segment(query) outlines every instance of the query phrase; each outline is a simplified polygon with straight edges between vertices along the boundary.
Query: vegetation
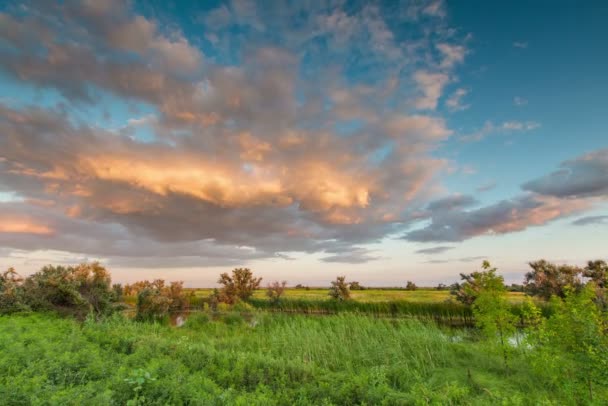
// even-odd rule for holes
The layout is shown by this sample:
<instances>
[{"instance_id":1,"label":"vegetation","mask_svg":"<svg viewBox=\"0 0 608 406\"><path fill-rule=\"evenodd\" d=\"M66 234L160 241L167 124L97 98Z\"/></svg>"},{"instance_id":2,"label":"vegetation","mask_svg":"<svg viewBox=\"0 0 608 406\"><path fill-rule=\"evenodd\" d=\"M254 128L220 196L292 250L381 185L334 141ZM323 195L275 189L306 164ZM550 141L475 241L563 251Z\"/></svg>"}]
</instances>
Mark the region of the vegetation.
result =
<instances>
[{"instance_id":1,"label":"vegetation","mask_svg":"<svg viewBox=\"0 0 608 406\"><path fill-rule=\"evenodd\" d=\"M287 283L286 281L280 282L276 281L268 285L266 294L272 303L278 303L283 295L285 291Z\"/></svg>"},{"instance_id":2,"label":"vegetation","mask_svg":"<svg viewBox=\"0 0 608 406\"><path fill-rule=\"evenodd\" d=\"M344 276L338 276L335 281L331 281L331 286L329 290L329 296L333 299L340 301L345 301L350 299L350 290L349 285L346 281Z\"/></svg>"},{"instance_id":3,"label":"vegetation","mask_svg":"<svg viewBox=\"0 0 608 406\"><path fill-rule=\"evenodd\" d=\"M418 288L415 283L411 281L407 281L407 283L405 289L409 291L414 291L418 289Z\"/></svg>"},{"instance_id":4,"label":"vegetation","mask_svg":"<svg viewBox=\"0 0 608 406\"><path fill-rule=\"evenodd\" d=\"M232 277L227 273L221 273L218 283L222 285L220 292L220 301L230 304L234 304L238 300L246 301L250 298L255 290L259 288L262 278L255 278L249 268L237 268L232 271Z\"/></svg>"},{"instance_id":5,"label":"vegetation","mask_svg":"<svg viewBox=\"0 0 608 406\"><path fill-rule=\"evenodd\" d=\"M579 267L567 265L558 265L550 263L544 260L528 263L532 270L526 274L524 283L525 291L531 295L541 297L548 301L553 295L564 298L567 286L573 289L580 289L583 285L581 278L582 271Z\"/></svg>"},{"instance_id":6,"label":"vegetation","mask_svg":"<svg viewBox=\"0 0 608 406\"><path fill-rule=\"evenodd\" d=\"M198 291L184 289L182 282L144 281L125 286L111 285L109 273L98 264L84 264L74 267L46 267L24 280L12 268L0 275L0 353L0 404L209 405L464 404L549 405L608 404L608 313L605 307L606 287L606 263L594 260L578 273L546 263L534 268L526 290L537 295L534 299L509 291L497 271L485 260L481 270L461 277L465 281L452 291L459 300L451 301L447 292L433 289L403 290L367 289L352 295L385 300L366 301L350 298L350 287L343 276L332 282L330 300L326 290L286 289L286 281L269 284L266 298L254 295L261 281L247 269L234 269L232 276L222 274L223 286L202 299ZM167 315L195 308L181 328L171 327ZM543 273L555 276L554 281L569 280L544 302L546 289L556 287L539 276ZM135 304L136 316L129 320L120 310L119 298ZM430 299L423 301L392 300L394 293ZM478 328L444 329L432 321ZM278 314L274 312L327 313L325 317L310 317L304 314ZM288 297L289 292L308 296Z\"/></svg>"}]
</instances>

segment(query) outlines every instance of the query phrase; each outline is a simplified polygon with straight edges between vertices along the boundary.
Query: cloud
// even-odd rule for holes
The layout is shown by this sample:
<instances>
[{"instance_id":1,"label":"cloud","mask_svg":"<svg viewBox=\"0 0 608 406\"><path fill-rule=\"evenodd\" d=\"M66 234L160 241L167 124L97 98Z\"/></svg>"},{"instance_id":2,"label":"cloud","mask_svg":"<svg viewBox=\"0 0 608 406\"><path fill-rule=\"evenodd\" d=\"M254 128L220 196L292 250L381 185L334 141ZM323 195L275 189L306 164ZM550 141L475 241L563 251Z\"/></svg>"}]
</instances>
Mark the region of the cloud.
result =
<instances>
[{"instance_id":1,"label":"cloud","mask_svg":"<svg viewBox=\"0 0 608 406\"><path fill-rule=\"evenodd\" d=\"M429 260L424 263L433 264L441 264L458 262L467 263L485 260L485 259L489 258L486 256L474 256L470 257L455 258L447 259L441 259Z\"/></svg>"},{"instance_id":2,"label":"cloud","mask_svg":"<svg viewBox=\"0 0 608 406\"><path fill-rule=\"evenodd\" d=\"M532 131L542 126L541 124L535 121L528 121L524 122L516 121L506 121L499 124L495 124L490 121L486 121L481 129L469 134L461 136L460 140L464 142L474 142L482 140L492 133L499 133L522 132Z\"/></svg>"},{"instance_id":3,"label":"cloud","mask_svg":"<svg viewBox=\"0 0 608 406\"><path fill-rule=\"evenodd\" d=\"M445 252L454 248L455 247L447 246L438 246L436 247L421 249L416 251L417 254L423 254L427 255L440 254Z\"/></svg>"},{"instance_id":4,"label":"cloud","mask_svg":"<svg viewBox=\"0 0 608 406\"><path fill-rule=\"evenodd\" d=\"M516 41L511 45L516 48L524 49L528 48L528 42Z\"/></svg>"},{"instance_id":5,"label":"cloud","mask_svg":"<svg viewBox=\"0 0 608 406\"><path fill-rule=\"evenodd\" d=\"M491 205L471 210L464 210L462 205L440 205L430 210L430 224L422 228L407 232L403 238L410 241L423 242L457 242L484 235L498 235L525 230L529 227L542 225L554 220L588 209L589 205L586 201L572 200L563 201L559 199L532 195L524 195L517 198L501 201Z\"/></svg>"},{"instance_id":6,"label":"cloud","mask_svg":"<svg viewBox=\"0 0 608 406\"><path fill-rule=\"evenodd\" d=\"M444 43L437 44L437 48L443 56L440 66L443 68L451 68L455 65L463 62L466 54L466 48L461 45L456 45Z\"/></svg>"},{"instance_id":7,"label":"cloud","mask_svg":"<svg viewBox=\"0 0 608 406\"><path fill-rule=\"evenodd\" d=\"M578 226L597 225L601 225L608 224L608 215L602 215L598 216L588 216L580 218L572 222L572 224Z\"/></svg>"},{"instance_id":8,"label":"cloud","mask_svg":"<svg viewBox=\"0 0 608 406\"><path fill-rule=\"evenodd\" d=\"M449 81L449 76L444 73L433 73L421 70L414 73L414 79L418 86L422 95L422 96L415 100L415 108L423 110L433 110L437 108L438 101L442 94L443 89Z\"/></svg>"},{"instance_id":9,"label":"cloud","mask_svg":"<svg viewBox=\"0 0 608 406\"><path fill-rule=\"evenodd\" d=\"M564 198L597 197L608 197L608 149L601 149L561 163L560 169L550 174L526 183L522 187L524 190L555 197Z\"/></svg>"},{"instance_id":10,"label":"cloud","mask_svg":"<svg viewBox=\"0 0 608 406\"><path fill-rule=\"evenodd\" d=\"M458 44L438 44L431 32L443 33L444 24L427 17L414 41L394 29L394 16L383 6L367 6L349 11L337 4L328 8L312 4L278 4L269 15L259 4L241 1L218 7L196 21L205 25L215 56L210 58L183 31L136 13L129 2L36 3L26 9L6 8L0 26L0 71L10 79L60 94L57 107L0 107L0 186L23 200L20 206L3 206L16 219L0 228L0 246L16 250L51 250L100 257L129 267L138 263L179 266L235 264L262 258L276 258L287 252L323 253L325 261L357 263L377 258L359 245L377 241L403 227L402 222L437 190L437 174L447 163L433 156L436 145L453 134L444 120L432 114L411 113L405 108L423 95L422 109L435 109L452 67L460 63ZM87 123L72 113L82 108L95 109L107 94L130 106L146 108L112 130ZM442 3L421 3L427 15L442 15ZM357 120L359 127L346 137L340 130L348 120ZM428 61L423 42L438 53ZM374 72L373 77L353 77L352 72ZM341 46L330 50L318 46L323 41ZM145 141L133 135L141 127L145 127ZM234 35L235 25L247 35Z\"/></svg>"},{"instance_id":11,"label":"cloud","mask_svg":"<svg viewBox=\"0 0 608 406\"><path fill-rule=\"evenodd\" d=\"M450 111L461 111L470 108L470 104L463 104L461 99L468 94L468 90L462 88L458 88L446 101L446 105Z\"/></svg>"}]
</instances>

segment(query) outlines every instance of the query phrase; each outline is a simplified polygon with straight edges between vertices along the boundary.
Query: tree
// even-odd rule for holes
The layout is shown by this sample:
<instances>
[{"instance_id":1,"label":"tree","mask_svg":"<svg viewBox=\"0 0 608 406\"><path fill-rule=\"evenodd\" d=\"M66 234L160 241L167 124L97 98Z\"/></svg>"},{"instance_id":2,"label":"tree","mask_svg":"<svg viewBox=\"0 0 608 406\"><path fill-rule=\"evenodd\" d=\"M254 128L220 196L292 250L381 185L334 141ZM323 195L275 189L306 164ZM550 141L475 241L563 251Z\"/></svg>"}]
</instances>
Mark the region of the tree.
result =
<instances>
[{"instance_id":1,"label":"tree","mask_svg":"<svg viewBox=\"0 0 608 406\"><path fill-rule=\"evenodd\" d=\"M109 272L97 262L91 263L83 263L73 268L73 279L77 286L78 291L84 300L88 302L91 307L93 312L97 314L107 314L111 313L112 307L115 300L115 295L111 285L111 277Z\"/></svg>"},{"instance_id":2,"label":"tree","mask_svg":"<svg viewBox=\"0 0 608 406\"><path fill-rule=\"evenodd\" d=\"M606 261L600 260L596 260L592 261L588 261L587 266L583 269L582 274L584 277L588 278L595 283L596 287L603 289L608 288L608 265Z\"/></svg>"},{"instance_id":3,"label":"tree","mask_svg":"<svg viewBox=\"0 0 608 406\"><path fill-rule=\"evenodd\" d=\"M414 291L417 290L417 287L415 283L411 281L407 281L407 283L405 289L406 290L410 291Z\"/></svg>"},{"instance_id":4,"label":"tree","mask_svg":"<svg viewBox=\"0 0 608 406\"><path fill-rule=\"evenodd\" d=\"M354 281L349 283L350 290L364 290L364 287L360 285L361 284L357 281Z\"/></svg>"},{"instance_id":5,"label":"tree","mask_svg":"<svg viewBox=\"0 0 608 406\"><path fill-rule=\"evenodd\" d=\"M270 301L274 303L278 303L283 295L286 288L287 283L286 281L278 282L280 281L275 281L270 284L267 287L266 295L269 297Z\"/></svg>"},{"instance_id":6,"label":"tree","mask_svg":"<svg viewBox=\"0 0 608 406\"><path fill-rule=\"evenodd\" d=\"M533 270L525 274L524 288L527 293L533 296L538 296L548 301L553 295L563 298L565 297L565 288L569 286L576 290L580 290L583 285L580 278L582 271L579 267L568 265L556 265L543 260L528 263Z\"/></svg>"},{"instance_id":7,"label":"tree","mask_svg":"<svg viewBox=\"0 0 608 406\"><path fill-rule=\"evenodd\" d=\"M331 286L329 290L329 294L332 298L337 300L344 301L350 299L350 291L348 283L345 280L345 276L338 276L335 281L331 281Z\"/></svg>"},{"instance_id":8,"label":"tree","mask_svg":"<svg viewBox=\"0 0 608 406\"><path fill-rule=\"evenodd\" d=\"M459 283L461 284L456 283L451 286L451 294L455 296L457 300L466 305L472 305L478 297L481 290L487 282L487 273L491 267L490 263L487 261L483 261L482 265L483 271L476 271L469 274L460 273L461 279L465 282Z\"/></svg>"},{"instance_id":9,"label":"tree","mask_svg":"<svg viewBox=\"0 0 608 406\"><path fill-rule=\"evenodd\" d=\"M497 341L499 347L502 354L505 368L509 370L509 355L511 347L509 346L508 339L515 331L516 316L511 313L509 304L505 297L506 290L503 277L496 275L496 268L492 268L488 261L484 261L482 266L484 271L477 273L476 281L478 286L477 295L472 305L476 323L490 341Z\"/></svg>"},{"instance_id":10,"label":"tree","mask_svg":"<svg viewBox=\"0 0 608 406\"><path fill-rule=\"evenodd\" d=\"M220 291L221 301L229 304L233 304L239 299L244 301L250 298L256 289L258 289L263 278L255 278L249 268L237 268L232 271L232 277L227 273L222 273L218 281L219 284L223 285Z\"/></svg>"},{"instance_id":11,"label":"tree","mask_svg":"<svg viewBox=\"0 0 608 406\"><path fill-rule=\"evenodd\" d=\"M448 289L448 286L444 285L446 284L440 283L436 286L436 288L435 289L439 291L446 290Z\"/></svg>"},{"instance_id":12,"label":"tree","mask_svg":"<svg viewBox=\"0 0 608 406\"><path fill-rule=\"evenodd\" d=\"M564 297L555 296L551 299L553 314L536 328L528 333L531 347L535 349L532 353L532 363L537 372L546 377L551 385L569 386L578 404L586 396L591 404L594 400L594 385L603 386L608 385L608 328L608 315L602 312L595 302L595 284L591 282L579 290L568 286L564 288Z\"/></svg>"}]
</instances>

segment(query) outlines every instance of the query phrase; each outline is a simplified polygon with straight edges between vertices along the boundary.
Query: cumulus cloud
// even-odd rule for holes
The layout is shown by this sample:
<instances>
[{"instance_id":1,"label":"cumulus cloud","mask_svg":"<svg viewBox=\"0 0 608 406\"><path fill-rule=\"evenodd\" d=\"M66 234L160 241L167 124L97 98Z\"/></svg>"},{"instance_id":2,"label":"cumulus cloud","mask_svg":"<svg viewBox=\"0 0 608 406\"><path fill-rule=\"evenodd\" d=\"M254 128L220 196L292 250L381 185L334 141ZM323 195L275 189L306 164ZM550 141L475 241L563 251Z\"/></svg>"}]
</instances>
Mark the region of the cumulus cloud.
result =
<instances>
[{"instance_id":1,"label":"cumulus cloud","mask_svg":"<svg viewBox=\"0 0 608 406\"><path fill-rule=\"evenodd\" d=\"M545 195L563 198L592 197L608 197L608 149L597 150L560 164L560 169L550 174L524 184L522 189Z\"/></svg>"},{"instance_id":2,"label":"cumulus cloud","mask_svg":"<svg viewBox=\"0 0 608 406\"><path fill-rule=\"evenodd\" d=\"M425 52L392 32L385 8L368 6L346 12L340 5L303 14L314 16L292 24L307 5L278 6L270 16L256 3L239 1L217 8L200 20L219 53L229 30L236 25L249 32L247 45L237 36L230 37L241 51L239 64L222 65L209 58L182 31L165 29L154 19L137 14L126 2L90 2L36 3L24 10L6 8L0 23L0 69L10 78L62 94L61 106L40 108L0 105L0 185L26 202L16 206L2 206L3 225L0 231L0 246L31 250L51 249L108 258L113 263L132 265L144 258L165 258L145 262L183 266L235 263L261 258L275 258L285 252L325 252L324 261L359 263L377 258L359 244L376 241L397 230L408 213L421 205L434 189L436 174L446 163L432 155L434 147L453 133L441 118L402 108L420 97L418 85L423 86L423 109L434 109L453 66L461 62L457 45L438 44L440 57L424 66ZM146 114L132 118L119 130L103 128L75 119L71 112L81 104L96 107L103 93L146 107ZM353 84L340 69L315 66L314 75L306 71L305 54L327 62L340 57L345 70L374 68L376 78ZM343 49L330 53L317 47L319 37L345 45ZM358 129L345 136L341 131L348 120L358 120ZM439 15L442 5L428 4L430 14ZM148 134L144 140L132 133L144 126ZM345 58L355 45L358 58ZM428 27L420 27L421 34L428 35ZM273 32L285 33L278 41Z\"/></svg>"}]
</instances>

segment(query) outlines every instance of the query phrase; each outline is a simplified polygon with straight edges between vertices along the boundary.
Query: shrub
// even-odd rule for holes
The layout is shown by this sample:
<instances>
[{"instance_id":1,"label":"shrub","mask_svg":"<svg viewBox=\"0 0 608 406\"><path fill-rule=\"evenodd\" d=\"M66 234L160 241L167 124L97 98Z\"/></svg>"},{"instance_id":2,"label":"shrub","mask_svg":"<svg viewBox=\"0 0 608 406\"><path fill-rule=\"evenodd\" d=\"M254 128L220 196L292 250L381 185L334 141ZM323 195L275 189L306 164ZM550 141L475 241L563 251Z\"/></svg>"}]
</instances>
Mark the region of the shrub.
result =
<instances>
[{"instance_id":1,"label":"shrub","mask_svg":"<svg viewBox=\"0 0 608 406\"><path fill-rule=\"evenodd\" d=\"M160 279L152 282L144 281L138 282L138 286L145 287L138 292L136 305L137 313L136 318L139 320L160 320L168 316L171 311L182 311L188 307L188 303L183 290L183 282L171 282L169 286L165 286L165 281Z\"/></svg>"},{"instance_id":2,"label":"shrub","mask_svg":"<svg viewBox=\"0 0 608 406\"><path fill-rule=\"evenodd\" d=\"M412 291L418 290L417 289L417 287L415 283L411 281L407 281L406 287L405 290Z\"/></svg>"},{"instance_id":3,"label":"shrub","mask_svg":"<svg viewBox=\"0 0 608 406\"><path fill-rule=\"evenodd\" d=\"M222 285L223 285L220 291L220 300L226 303L233 304L239 299L242 300L246 300L250 298L255 290L259 288L262 278L255 278L249 268L237 268L232 271L232 276L227 273L222 273L218 281Z\"/></svg>"},{"instance_id":4,"label":"shrub","mask_svg":"<svg viewBox=\"0 0 608 406\"><path fill-rule=\"evenodd\" d=\"M286 288L287 283L286 281L278 282L280 281L275 281L268 285L266 293L272 303L278 303L283 295Z\"/></svg>"},{"instance_id":5,"label":"shrub","mask_svg":"<svg viewBox=\"0 0 608 406\"><path fill-rule=\"evenodd\" d=\"M29 306L25 302L24 293L22 284L23 280L12 267L0 275L0 314L7 314L21 311L28 310Z\"/></svg>"},{"instance_id":6,"label":"shrub","mask_svg":"<svg viewBox=\"0 0 608 406\"><path fill-rule=\"evenodd\" d=\"M344 301L350 299L350 291L348 283L345 280L345 276L338 276L335 281L331 281L331 286L329 290L329 296L337 300Z\"/></svg>"}]
</instances>

